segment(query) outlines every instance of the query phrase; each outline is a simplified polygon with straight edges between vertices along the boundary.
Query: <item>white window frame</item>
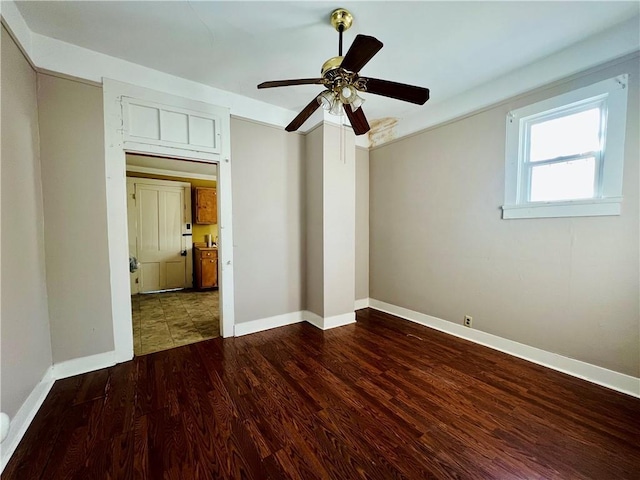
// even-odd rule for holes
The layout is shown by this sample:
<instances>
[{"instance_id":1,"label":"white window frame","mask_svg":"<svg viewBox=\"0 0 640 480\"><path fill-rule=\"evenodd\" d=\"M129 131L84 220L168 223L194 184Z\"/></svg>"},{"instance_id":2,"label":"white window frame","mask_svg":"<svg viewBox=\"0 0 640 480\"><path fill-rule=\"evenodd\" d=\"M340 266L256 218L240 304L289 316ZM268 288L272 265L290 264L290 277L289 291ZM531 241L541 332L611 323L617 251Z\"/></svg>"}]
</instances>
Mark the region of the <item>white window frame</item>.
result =
<instances>
[{"instance_id":1,"label":"white window frame","mask_svg":"<svg viewBox=\"0 0 640 480\"><path fill-rule=\"evenodd\" d=\"M621 214L625 132L626 127L627 93L628 75L624 74L511 111L507 115L506 126L505 185L505 203L502 208L504 219L615 215ZM595 106L601 107L602 117L602 145L600 151L589 153L596 158L596 172L593 198L564 201L548 201L530 202L530 179L531 165L528 161L530 126L541 121L545 121L586 110ZM534 163L541 165L582 158L582 154L556 159L551 159Z\"/></svg>"}]
</instances>

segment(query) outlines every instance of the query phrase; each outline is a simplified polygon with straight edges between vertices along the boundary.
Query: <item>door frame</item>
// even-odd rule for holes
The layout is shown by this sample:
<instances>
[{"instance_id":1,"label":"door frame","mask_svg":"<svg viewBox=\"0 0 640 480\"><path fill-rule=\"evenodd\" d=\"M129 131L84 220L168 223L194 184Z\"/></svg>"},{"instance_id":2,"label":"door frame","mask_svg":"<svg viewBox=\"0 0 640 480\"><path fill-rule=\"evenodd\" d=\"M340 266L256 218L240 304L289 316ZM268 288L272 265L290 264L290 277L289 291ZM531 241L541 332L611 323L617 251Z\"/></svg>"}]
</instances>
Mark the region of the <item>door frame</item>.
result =
<instances>
[{"instance_id":1,"label":"door frame","mask_svg":"<svg viewBox=\"0 0 640 480\"><path fill-rule=\"evenodd\" d=\"M221 337L234 336L234 281L230 133L230 114L229 109L109 79L103 77L103 89L107 219L112 313L115 357L117 364L132 359L134 354L128 258L128 238L126 188L126 153L130 153L217 164L218 218L219 237L220 313ZM132 98L213 114L220 120L221 149L219 155L185 148L128 142L124 140L124 121L122 103L124 98Z\"/></svg>"},{"instance_id":2,"label":"door frame","mask_svg":"<svg viewBox=\"0 0 640 480\"><path fill-rule=\"evenodd\" d=\"M185 213L188 211L188 221L192 226L191 232L193 230L191 196L191 184L186 182L175 180L166 180L138 177L126 176L127 187L127 200L129 200L129 184L133 185L134 190L137 183L138 184L177 187L183 188ZM182 244L187 253L185 260L185 277L186 283L185 288L193 288L193 244L192 237L187 242L187 238L182 233ZM139 258L138 247L138 224L136 221L136 243L135 252L130 252ZM140 293L140 283L136 283L137 291L131 290L131 294L135 294ZM127 204L127 216L131 214ZM137 270L138 278L140 270ZM137 218L137 207L136 209L136 220Z\"/></svg>"}]
</instances>

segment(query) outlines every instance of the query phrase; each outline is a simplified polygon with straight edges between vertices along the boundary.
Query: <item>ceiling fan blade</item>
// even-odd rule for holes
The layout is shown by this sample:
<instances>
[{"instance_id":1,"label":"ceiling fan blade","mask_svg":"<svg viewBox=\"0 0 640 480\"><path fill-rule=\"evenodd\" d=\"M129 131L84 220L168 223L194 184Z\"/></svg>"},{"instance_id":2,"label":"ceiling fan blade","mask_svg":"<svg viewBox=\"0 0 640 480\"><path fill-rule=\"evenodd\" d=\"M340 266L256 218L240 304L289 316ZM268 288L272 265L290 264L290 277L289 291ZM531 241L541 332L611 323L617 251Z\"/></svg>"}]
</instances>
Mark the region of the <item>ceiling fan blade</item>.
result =
<instances>
[{"instance_id":1,"label":"ceiling fan blade","mask_svg":"<svg viewBox=\"0 0 640 480\"><path fill-rule=\"evenodd\" d=\"M371 93L396 99L416 104L423 105L429 98L429 89L395 82L372 78L360 77L366 82L364 91Z\"/></svg>"},{"instance_id":2,"label":"ceiling fan blade","mask_svg":"<svg viewBox=\"0 0 640 480\"><path fill-rule=\"evenodd\" d=\"M346 114L350 121L352 127L356 135L361 135L367 133L370 129L368 122L364 113L361 107L354 111L353 112L350 105L345 104L343 107Z\"/></svg>"},{"instance_id":3,"label":"ceiling fan blade","mask_svg":"<svg viewBox=\"0 0 640 480\"><path fill-rule=\"evenodd\" d=\"M285 127L285 131L291 132L295 131L302 126L302 125L320 106L317 100L317 95L294 119L290 124Z\"/></svg>"},{"instance_id":4,"label":"ceiling fan blade","mask_svg":"<svg viewBox=\"0 0 640 480\"><path fill-rule=\"evenodd\" d=\"M297 85L314 84L320 84L323 82L323 78L310 78L306 79L297 79L287 80L269 81L261 83L257 87L258 89L278 87L287 86Z\"/></svg>"},{"instance_id":5,"label":"ceiling fan blade","mask_svg":"<svg viewBox=\"0 0 640 480\"><path fill-rule=\"evenodd\" d=\"M355 39L344 58L341 64L341 67L351 72L359 72L362 67L367 64L376 53L383 47L383 43L373 37L359 34Z\"/></svg>"}]
</instances>

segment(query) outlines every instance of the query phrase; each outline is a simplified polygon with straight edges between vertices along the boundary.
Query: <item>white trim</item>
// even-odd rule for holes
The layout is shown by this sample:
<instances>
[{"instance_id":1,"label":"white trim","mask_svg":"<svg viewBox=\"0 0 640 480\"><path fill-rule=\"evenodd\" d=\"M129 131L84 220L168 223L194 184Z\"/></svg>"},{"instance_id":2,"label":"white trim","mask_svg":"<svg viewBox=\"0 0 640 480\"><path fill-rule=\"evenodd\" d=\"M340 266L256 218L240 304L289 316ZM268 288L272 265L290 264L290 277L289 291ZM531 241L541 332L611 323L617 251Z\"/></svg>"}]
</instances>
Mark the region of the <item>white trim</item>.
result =
<instances>
[{"instance_id":1,"label":"white trim","mask_svg":"<svg viewBox=\"0 0 640 480\"><path fill-rule=\"evenodd\" d=\"M345 127L353 131L353 129L348 118L342 113L339 115L334 115L325 110L321 110L322 119L318 124L310 123L313 126L306 130L302 127L301 129L305 135L309 133L320 125L329 123L330 124L339 127ZM368 149L371 144L369 134L357 135L354 134L354 138L355 146L361 148Z\"/></svg>"},{"instance_id":2,"label":"white trim","mask_svg":"<svg viewBox=\"0 0 640 480\"><path fill-rule=\"evenodd\" d=\"M597 216L620 215L621 211L622 197L615 198L597 199L582 201L552 202L531 203L519 205L506 205L502 206L503 213L502 218L507 219L542 218L577 217L578 216Z\"/></svg>"},{"instance_id":3,"label":"white trim","mask_svg":"<svg viewBox=\"0 0 640 480\"><path fill-rule=\"evenodd\" d=\"M51 373L54 380L66 378L109 367L116 364L116 351L110 351L60 362L55 364L51 367Z\"/></svg>"},{"instance_id":4,"label":"white trim","mask_svg":"<svg viewBox=\"0 0 640 480\"><path fill-rule=\"evenodd\" d=\"M355 316L355 312L351 312L343 314L324 318L324 323L323 330L326 330L348 325L351 324L356 323Z\"/></svg>"},{"instance_id":5,"label":"white trim","mask_svg":"<svg viewBox=\"0 0 640 480\"><path fill-rule=\"evenodd\" d=\"M49 367L45 372L42 379L34 388L23 403L16 414L11 420L9 433L5 440L0 446L0 473L3 471L44 401L45 400L55 381L52 372L52 367Z\"/></svg>"},{"instance_id":6,"label":"white trim","mask_svg":"<svg viewBox=\"0 0 640 480\"><path fill-rule=\"evenodd\" d=\"M140 85L213 104L230 106L232 115L280 127L286 126L298 112L293 111L162 72L32 32L29 28L12 0L2 0L2 17L38 70L51 72L99 83L105 74L123 81L134 81ZM463 116L507 99L616 59L637 52L637 15L603 31L539 60L456 95L440 100L432 99L423 107L410 116L402 118L397 127L393 141ZM368 147L368 136L356 136L356 145ZM321 114L316 112L308 124L313 125Z\"/></svg>"},{"instance_id":7,"label":"white trim","mask_svg":"<svg viewBox=\"0 0 640 480\"><path fill-rule=\"evenodd\" d=\"M143 87L215 105L223 105L230 108L232 114L267 122L284 128L298 112L190 80L68 43L30 31L31 35L31 57L35 65L41 70L62 74L99 83L107 76L123 82L133 82ZM15 23L12 15L11 24Z\"/></svg>"},{"instance_id":8,"label":"white trim","mask_svg":"<svg viewBox=\"0 0 640 480\"><path fill-rule=\"evenodd\" d=\"M310 311L303 311L304 320L317 328L322 330L326 330L351 324L355 323L355 312L351 312L339 315L324 318Z\"/></svg>"},{"instance_id":9,"label":"white trim","mask_svg":"<svg viewBox=\"0 0 640 480\"><path fill-rule=\"evenodd\" d=\"M5 440L8 435L10 427L10 418L8 414L4 412L0 412L0 443L1 443Z\"/></svg>"},{"instance_id":10,"label":"white trim","mask_svg":"<svg viewBox=\"0 0 640 480\"><path fill-rule=\"evenodd\" d=\"M220 155L216 153L207 152L185 149L177 147L164 145L153 145L150 143L146 143L131 141L124 142L124 149L126 153L160 157L165 157L173 159L186 160L194 160L203 163L215 163L220 161Z\"/></svg>"},{"instance_id":11,"label":"white trim","mask_svg":"<svg viewBox=\"0 0 640 480\"><path fill-rule=\"evenodd\" d=\"M354 310L358 310L362 309L367 308L370 306L370 299L368 298L365 298L361 299L357 299L354 304Z\"/></svg>"},{"instance_id":12,"label":"white trim","mask_svg":"<svg viewBox=\"0 0 640 480\"><path fill-rule=\"evenodd\" d=\"M215 181L218 177L215 175L209 175L196 173L173 171L175 170L168 170L150 167L136 166L127 164L126 169L127 173L131 172L134 173L140 173L154 175L166 176L180 178L184 178L204 180Z\"/></svg>"},{"instance_id":13,"label":"white trim","mask_svg":"<svg viewBox=\"0 0 640 480\"><path fill-rule=\"evenodd\" d=\"M130 143L175 148L203 153L208 153L214 155L219 155L221 145L220 118L214 114L172 106L163 105L156 102L141 100L122 96L123 114L123 135L125 146ZM155 110L157 114L157 139L131 134L132 121L131 110L132 106ZM184 132L188 138L187 142L179 142L163 138L165 131L164 124L167 115L176 113L186 116L188 122L185 127ZM193 124L191 120L195 118L211 121L214 125L213 146L208 146L192 143ZM146 121L142 123L149 124Z\"/></svg>"},{"instance_id":14,"label":"white trim","mask_svg":"<svg viewBox=\"0 0 640 480\"><path fill-rule=\"evenodd\" d=\"M304 321L302 310L285 314L255 320L236 324L234 331L236 337L259 332L271 329L289 325Z\"/></svg>"},{"instance_id":15,"label":"white trim","mask_svg":"<svg viewBox=\"0 0 640 480\"><path fill-rule=\"evenodd\" d=\"M230 118L228 109L109 79L103 78L103 90L105 145L105 175L106 179L108 236L113 326L116 362L124 362L133 358L133 336L131 318L131 304L128 266L124 260L129 257L128 248L126 194L126 163L121 100L123 96L215 114L220 118L220 129L222 141L220 154L216 155L218 166L218 209L220 277L221 335L225 337L233 336L234 314L232 200L230 137ZM152 152L145 150L148 146L135 146L136 153L157 154L159 149L166 156L214 163L208 158L203 158L204 153L159 146Z\"/></svg>"},{"instance_id":16,"label":"white trim","mask_svg":"<svg viewBox=\"0 0 640 480\"><path fill-rule=\"evenodd\" d=\"M488 347L567 374L632 396L640 398L640 379L604 368L510 340L491 334L452 323L445 320L374 299L370 299L370 307L399 317Z\"/></svg>"},{"instance_id":17,"label":"white trim","mask_svg":"<svg viewBox=\"0 0 640 480\"><path fill-rule=\"evenodd\" d=\"M638 17L635 16L608 29L580 41L566 48L505 74L489 80L485 83L442 100L432 99L415 113L401 119L396 128L396 134L391 141L402 138L445 123L533 90L615 60L626 55L635 54L638 50L637 40L638 36Z\"/></svg>"},{"instance_id":18,"label":"white trim","mask_svg":"<svg viewBox=\"0 0 640 480\"><path fill-rule=\"evenodd\" d=\"M621 208L626 124L628 74L624 74L604 80L512 110L506 115L505 181L503 219L520 218L620 215ZM573 114L591 107L601 110L601 120L600 145L598 149L590 152L595 159L593 198L571 201L529 202L531 165L529 158L530 143L529 134L531 124ZM576 155L547 160L552 161L583 157L587 152L575 152ZM545 165L544 161L535 165Z\"/></svg>"},{"instance_id":19,"label":"white trim","mask_svg":"<svg viewBox=\"0 0 640 480\"><path fill-rule=\"evenodd\" d=\"M3 471L43 403L56 380L66 378L116 365L116 351L110 351L89 356L69 360L54 364L47 369L42 379L33 389L16 414L11 420L9 434L5 440L0 446L0 473Z\"/></svg>"},{"instance_id":20,"label":"white trim","mask_svg":"<svg viewBox=\"0 0 640 480\"><path fill-rule=\"evenodd\" d=\"M305 321L309 323L319 329L324 330L323 325L324 327L324 321L322 317L318 315L313 312L305 310L302 313Z\"/></svg>"},{"instance_id":21,"label":"white trim","mask_svg":"<svg viewBox=\"0 0 640 480\"><path fill-rule=\"evenodd\" d=\"M355 312L348 313L324 318L312 312L306 311L298 311L237 324L235 326L235 335L236 337L294 324L305 321L322 330L326 330L346 325L355 323Z\"/></svg>"},{"instance_id":22,"label":"white trim","mask_svg":"<svg viewBox=\"0 0 640 480\"><path fill-rule=\"evenodd\" d=\"M2 0L0 3L0 15L3 23L6 27L18 44L19 47L27 57L29 62L34 65L33 56L32 33L22 16L13 0Z\"/></svg>"}]
</instances>

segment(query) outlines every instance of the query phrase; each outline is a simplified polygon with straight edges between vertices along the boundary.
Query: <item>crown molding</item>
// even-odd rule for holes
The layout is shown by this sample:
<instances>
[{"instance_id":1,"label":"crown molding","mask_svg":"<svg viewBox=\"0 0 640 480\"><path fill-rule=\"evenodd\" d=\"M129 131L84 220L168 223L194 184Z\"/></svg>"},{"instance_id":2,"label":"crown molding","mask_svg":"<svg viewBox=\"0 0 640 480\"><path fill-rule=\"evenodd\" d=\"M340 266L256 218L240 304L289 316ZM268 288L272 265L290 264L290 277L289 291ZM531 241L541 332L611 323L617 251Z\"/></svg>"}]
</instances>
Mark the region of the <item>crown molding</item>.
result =
<instances>
[{"instance_id":1,"label":"crown molding","mask_svg":"<svg viewBox=\"0 0 640 480\"><path fill-rule=\"evenodd\" d=\"M22 17L13 0L3 0L0 4L0 12L3 22L27 57L38 71L101 84L103 76L183 97L229 108L233 116L283 128L299 113L293 111L159 71L80 47L32 32ZM505 100L639 50L638 42L640 17L636 16L628 20L546 57L500 76L455 96L438 101L431 100L418 112L401 119L374 147L377 147L481 110ZM334 124L348 124L343 118L329 115L319 110L306 123L312 127L301 129L301 133L307 134L322 121ZM356 136L356 146L363 148L371 148L369 136Z\"/></svg>"}]
</instances>

